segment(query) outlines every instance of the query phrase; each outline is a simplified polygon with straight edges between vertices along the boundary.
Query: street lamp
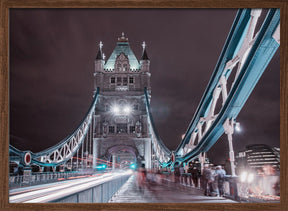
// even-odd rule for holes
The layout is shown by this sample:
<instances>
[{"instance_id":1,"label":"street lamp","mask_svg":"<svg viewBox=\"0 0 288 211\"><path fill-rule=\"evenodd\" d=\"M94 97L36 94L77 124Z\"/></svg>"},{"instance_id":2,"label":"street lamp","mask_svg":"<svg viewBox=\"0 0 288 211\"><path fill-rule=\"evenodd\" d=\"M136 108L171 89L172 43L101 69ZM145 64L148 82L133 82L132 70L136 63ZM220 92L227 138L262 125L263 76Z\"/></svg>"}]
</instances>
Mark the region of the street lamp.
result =
<instances>
[{"instance_id":1,"label":"street lamp","mask_svg":"<svg viewBox=\"0 0 288 211\"><path fill-rule=\"evenodd\" d=\"M253 183L252 182L254 179L254 174L250 172L250 173L246 171L243 171L240 175L240 180L243 184L245 182L249 183Z\"/></svg>"},{"instance_id":2,"label":"street lamp","mask_svg":"<svg viewBox=\"0 0 288 211\"><path fill-rule=\"evenodd\" d=\"M223 125L225 132L226 133L228 137L229 149L229 155L231 167L231 172L232 176L235 176L235 160L234 155L233 144L232 142L233 138L232 136L234 132L234 129L239 132L241 131L240 124L239 122L235 122L235 119L232 118L232 119L227 118Z\"/></svg>"},{"instance_id":3,"label":"street lamp","mask_svg":"<svg viewBox=\"0 0 288 211\"><path fill-rule=\"evenodd\" d=\"M241 123L237 122L235 124L235 129L237 132L241 132L241 129L240 124Z\"/></svg>"}]
</instances>

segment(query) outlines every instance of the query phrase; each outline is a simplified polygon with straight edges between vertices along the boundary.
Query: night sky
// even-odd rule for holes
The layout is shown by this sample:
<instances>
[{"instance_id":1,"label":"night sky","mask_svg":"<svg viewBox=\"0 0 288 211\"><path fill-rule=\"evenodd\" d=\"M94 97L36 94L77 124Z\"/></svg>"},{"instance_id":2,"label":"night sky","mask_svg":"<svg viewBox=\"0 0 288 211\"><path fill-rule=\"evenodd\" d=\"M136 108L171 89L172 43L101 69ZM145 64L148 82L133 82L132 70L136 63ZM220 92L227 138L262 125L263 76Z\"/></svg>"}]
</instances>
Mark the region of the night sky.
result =
<instances>
[{"instance_id":1,"label":"night sky","mask_svg":"<svg viewBox=\"0 0 288 211\"><path fill-rule=\"evenodd\" d=\"M22 150L30 150L34 153L54 145L73 132L80 123L88 109L92 99L94 62L98 48L99 41L104 42L103 51L108 58L116 45L117 39L124 32L136 57L140 60L142 49L141 45L144 40L147 45L147 52L151 62L150 68L151 74L152 92L151 107L156 126L163 141L171 150L175 150L181 140L181 135L185 133L199 103L213 71L237 11L228 9L96 9L10 9L10 144ZM272 146L280 147L279 76L279 49L259 81L237 119L241 123L242 132L234 135L234 148L236 152L244 149L247 144L263 143ZM229 157L227 137L223 135L207 154L213 163L222 162Z\"/></svg>"}]
</instances>

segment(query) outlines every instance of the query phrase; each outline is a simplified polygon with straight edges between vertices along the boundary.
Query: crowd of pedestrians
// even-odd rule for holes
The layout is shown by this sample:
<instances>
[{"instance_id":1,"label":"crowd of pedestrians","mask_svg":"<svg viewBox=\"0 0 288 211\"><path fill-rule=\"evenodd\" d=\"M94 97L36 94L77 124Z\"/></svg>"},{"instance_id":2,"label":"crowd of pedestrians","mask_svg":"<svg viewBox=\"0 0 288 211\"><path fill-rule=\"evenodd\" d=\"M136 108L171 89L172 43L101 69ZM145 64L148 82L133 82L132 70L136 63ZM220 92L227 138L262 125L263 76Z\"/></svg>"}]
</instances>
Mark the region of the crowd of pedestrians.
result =
<instances>
[{"instance_id":1,"label":"crowd of pedestrians","mask_svg":"<svg viewBox=\"0 0 288 211\"><path fill-rule=\"evenodd\" d=\"M202 178L202 183L204 191L204 195L209 196L223 196L224 194L223 183L224 185L224 180L226 173L224 169L223 170L221 166L218 166L215 168L210 167L209 164L205 164L204 167Z\"/></svg>"},{"instance_id":2,"label":"crowd of pedestrians","mask_svg":"<svg viewBox=\"0 0 288 211\"><path fill-rule=\"evenodd\" d=\"M143 163L139 169L138 167L137 176L137 185L140 192L143 192L147 185L147 183L154 184L161 184L166 181L168 181L172 184L177 185L182 184L188 186L194 187L200 189L201 187L204 191L204 195L209 196L224 196L224 192L223 188L224 180L226 173L224 169L220 166L214 167L208 165L210 164L205 164L202 175L201 176L201 171L199 167L191 165L185 165L175 166L173 173L169 168L164 170L162 173L159 169L157 172L150 170L146 170Z\"/></svg>"}]
</instances>

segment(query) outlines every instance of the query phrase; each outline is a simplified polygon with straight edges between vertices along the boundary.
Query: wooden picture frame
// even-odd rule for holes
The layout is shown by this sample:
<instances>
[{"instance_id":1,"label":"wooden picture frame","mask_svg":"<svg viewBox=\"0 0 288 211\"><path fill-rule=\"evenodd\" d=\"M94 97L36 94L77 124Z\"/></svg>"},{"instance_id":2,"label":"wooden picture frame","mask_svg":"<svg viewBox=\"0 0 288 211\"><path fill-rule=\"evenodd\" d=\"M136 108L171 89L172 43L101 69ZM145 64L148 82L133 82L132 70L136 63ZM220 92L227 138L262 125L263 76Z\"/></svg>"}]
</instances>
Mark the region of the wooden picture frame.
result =
<instances>
[{"instance_id":1,"label":"wooden picture frame","mask_svg":"<svg viewBox=\"0 0 288 211\"><path fill-rule=\"evenodd\" d=\"M16 0L1 0L1 28L0 32L1 48L1 67L0 82L1 86L0 93L1 98L0 103L1 112L0 117L0 149L1 161L0 182L1 186L0 197L0 209L3 210L255 210L259 209L266 210L288 210L287 195L287 178L288 173L287 168L287 131L288 127L287 123L288 113L287 107L288 83L288 54L288 36L287 32L288 24L288 2L284 0L237 0L233 1L229 0L195 0L191 1L183 0L175 0L171 1L161 0L144 0L140 1L134 0L120 0L118 1L108 0ZM212 204L197 203L193 204L169 203L165 204L156 203L138 204L140 203L122 204L58 204L54 203L50 204L13 204L9 203L9 183L8 172L9 154L8 150L9 142L9 9L12 8L280 8L281 12L281 34L280 57L280 127L281 171L280 179L281 187L281 196L280 203L266 203Z\"/></svg>"}]
</instances>

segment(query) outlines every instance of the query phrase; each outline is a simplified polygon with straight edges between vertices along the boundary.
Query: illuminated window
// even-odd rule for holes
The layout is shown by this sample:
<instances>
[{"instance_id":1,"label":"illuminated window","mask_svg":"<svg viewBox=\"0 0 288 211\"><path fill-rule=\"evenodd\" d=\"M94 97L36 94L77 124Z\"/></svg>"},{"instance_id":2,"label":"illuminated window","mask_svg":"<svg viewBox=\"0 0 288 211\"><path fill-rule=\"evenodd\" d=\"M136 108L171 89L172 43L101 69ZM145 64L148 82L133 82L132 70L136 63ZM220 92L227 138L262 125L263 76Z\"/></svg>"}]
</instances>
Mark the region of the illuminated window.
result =
<instances>
[{"instance_id":1,"label":"illuminated window","mask_svg":"<svg viewBox=\"0 0 288 211\"><path fill-rule=\"evenodd\" d=\"M117 64L117 70L120 71L121 71L121 64Z\"/></svg>"},{"instance_id":2,"label":"illuminated window","mask_svg":"<svg viewBox=\"0 0 288 211\"><path fill-rule=\"evenodd\" d=\"M123 71L129 70L128 69L127 66L128 68L127 64L123 64Z\"/></svg>"}]
</instances>

